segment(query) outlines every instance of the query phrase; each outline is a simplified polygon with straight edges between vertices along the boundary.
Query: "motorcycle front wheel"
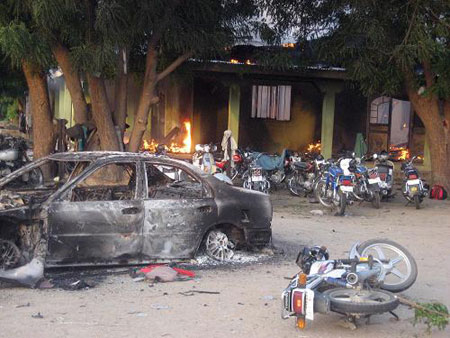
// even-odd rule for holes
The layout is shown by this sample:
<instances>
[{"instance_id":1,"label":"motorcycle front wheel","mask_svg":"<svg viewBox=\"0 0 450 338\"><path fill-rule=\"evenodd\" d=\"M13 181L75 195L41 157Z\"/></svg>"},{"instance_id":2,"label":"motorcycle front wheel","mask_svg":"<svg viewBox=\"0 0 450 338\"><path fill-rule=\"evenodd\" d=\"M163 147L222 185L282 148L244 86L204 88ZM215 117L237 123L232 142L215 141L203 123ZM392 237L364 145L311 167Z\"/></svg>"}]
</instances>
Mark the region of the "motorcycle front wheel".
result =
<instances>
[{"instance_id":1,"label":"motorcycle front wheel","mask_svg":"<svg viewBox=\"0 0 450 338\"><path fill-rule=\"evenodd\" d=\"M332 208L333 206L333 201L327 196L328 192L326 188L326 182L322 181L321 181L319 182L318 182L316 187L315 192L316 197L322 205L328 208Z\"/></svg>"},{"instance_id":2,"label":"motorcycle front wheel","mask_svg":"<svg viewBox=\"0 0 450 338\"><path fill-rule=\"evenodd\" d=\"M342 288L336 288L325 291L323 294L329 298L331 311L347 314L365 314L369 315L374 314L379 314L392 311L399 305L399 299L390 292L381 290L372 290L362 289L362 290Z\"/></svg>"},{"instance_id":3,"label":"motorcycle front wheel","mask_svg":"<svg viewBox=\"0 0 450 338\"><path fill-rule=\"evenodd\" d=\"M303 189L304 181L302 175L298 174L294 174L293 176L289 178L287 183L289 191L295 196L299 196L304 193L304 187Z\"/></svg>"},{"instance_id":4,"label":"motorcycle front wheel","mask_svg":"<svg viewBox=\"0 0 450 338\"><path fill-rule=\"evenodd\" d=\"M416 280L418 273L416 261L406 248L393 241L385 239L374 239L361 243L358 248L359 254L363 257L367 257L370 255L382 262L383 266L387 271L387 273L382 283L381 288L392 292L400 292L409 288Z\"/></svg>"}]
</instances>

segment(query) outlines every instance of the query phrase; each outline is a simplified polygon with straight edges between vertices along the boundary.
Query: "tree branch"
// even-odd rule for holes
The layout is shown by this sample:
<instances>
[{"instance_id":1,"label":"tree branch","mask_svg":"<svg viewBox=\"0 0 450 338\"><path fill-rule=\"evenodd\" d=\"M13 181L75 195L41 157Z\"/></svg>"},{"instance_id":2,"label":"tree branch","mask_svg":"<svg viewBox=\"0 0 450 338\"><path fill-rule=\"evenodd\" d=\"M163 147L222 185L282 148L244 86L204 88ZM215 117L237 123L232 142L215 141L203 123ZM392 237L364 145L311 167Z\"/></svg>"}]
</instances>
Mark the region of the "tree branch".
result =
<instances>
[{"instance_id":1,"label":"tree branch","mask_svg":"<svg viewBox=\"0 0 450 338\"><path fill-rule=\"evenodd\" d=\"M430 62L427 60L425 61L423 61L424 73L425 78L427 87L431 87L434 83L434 77L433 72L431 68Z\"/></svg>"},{"instance_id":2,"label":"tree branch","mask_svg":"<svg viewBox=\"0 0 450 338\"><path fill-rule=\"evenodd\" d=\"M178 4L178 0L175 0L170 2L171 6L170 4L165 12L163 17L161 23L158 28L152 35L149 40L148 44L149 44L148 48L156 48L157 45L162 36L163 32L167 29L168 25L171 22L170 18Z\"/></svg>"},{"instance_id":3,"label":"tree branch","mask_svg":"<svg viewBox=\"0 0 450 338\"><path fill-rule=\"evenodd\" d=\"M193 53L194 52L190 51L180 56L174 61L165 69L160 73L158 74L156 78L156 82L158 82L165 78L167 76L183 63L193 55Z\"/></svg>"}]
</instances>

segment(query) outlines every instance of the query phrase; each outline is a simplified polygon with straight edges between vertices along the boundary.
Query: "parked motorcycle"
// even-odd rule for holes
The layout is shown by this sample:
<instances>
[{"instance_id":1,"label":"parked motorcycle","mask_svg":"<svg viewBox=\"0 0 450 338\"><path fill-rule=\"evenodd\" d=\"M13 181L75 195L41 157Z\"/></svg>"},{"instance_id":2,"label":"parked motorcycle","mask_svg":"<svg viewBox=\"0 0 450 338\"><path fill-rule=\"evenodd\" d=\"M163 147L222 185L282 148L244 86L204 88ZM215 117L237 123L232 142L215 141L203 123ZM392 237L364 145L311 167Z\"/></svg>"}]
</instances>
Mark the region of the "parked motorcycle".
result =
<instances>
[{"instance_id":1,"label":"parked motorcycle","mask_svg":"<svg viewBox=\"0 0 450 338\"><path fill-rule=\"evenodd\" d=\"M247 159L248 155L248 152L245 152L239 148L235 150L235 153L232 157L233 165L230 170L231 170L231 180L234 181L237 179L242 179L244 173L248 170L248 166L250 161ZM227 161L222 160L216 161L216 165L222 172L226 171Z\"/></svg>"},{"instance_id":2,"label":"parked motorcycle","mask_svg":"<svg viewBox=\"0 0 450 338\"><path fill-rule=\"evenodd\" d=\"M424 197L428 195L428 187L424 183L420 177L418 170L412 165L417 156L413 156L411 160L402 164L401 168L404 173L404 177L402 190L403 194L407 201L415 204L416 209L420 209L420 205L423 201Z\"/></svg>"},{"instance_id":3,"label":"parked motorcycle","mask_svg":"<svg viewBox=\"0 0 450 338\"><path fill-rule=\"evenodd\" d=\"M375 169L376 167L381 182L379 183L381 197L388 199L387 198L393 197L394 193L393 194L394 176L394 163L389 160L389 154L385 151L383 151L379 154L373 154L374 164Z\"/></svg>"},{"instance_id":4,"label":"parked motorcycle","mask_svg":"<svg viewBox=\"0 0 450 338\"><path fill-rule=\"evenodd\" d=\"M271 185L269 180L267 179L267 175L263 168L256 163L256 161L252 161L248 169L243 176L243 187L247 189L259 191L268 194L270 190Z\"/></svg>"},{"instance_id":5,"label":"parked motorcycle","mask_svg":"<svg viewBox=\"0 0 450 338\"><path fill-rule=\"evenodd\" d=\"M28 148L26 141L22 138L18 138L7 136L0 135L0 177L3 177L16 170L20 168L30 161L30 160L27 154Z\"/></svg>"},{"instance_id":6,"label":"parked motorcycle","mask_svg":"<svg viewBox=\"0 0 450 338\"><path fill-rule=\"evenodd\" d=\"M251 162L250 167L262 169L262 175L269 183L269 187L275 187L285 182L286 177L292 175L291 162L291 152L286 149L282 152L281 156L277 155L271 155L266 153L262 153L254 152L249 154ZM249 171L243 175L244 181L248 180L248 177L251 177L251 173L249 169Z\"/></svg>"},{"instance_id":7,"label":"parked motorcycle","mask_svg":"<svg viewBox=\"0 0 450 338\"><path fill-rule=\"evenodd\" d=\"M289 191L296 196L304 195L305 197L312 193L321 177L321 171L323 166L325 162L322 155L317 155L314 160L305 161L297 160L299 158L292 157L291 163L292 169L292 174L289 178L287 183Z\"/></svg>"},{"instance_id":8,"label":"parked motorcycle","mask_svg":"<svg viewBox=\"0 0 450 338\"><path fill-rule=\"evenodd\" d=\"M376 239L360 243L355 243L350 251L349 258L330 260L328 250L324 247L317 246L304 248L299 252L296 262L301 269L300 273L296 274L282 294L282 319L296 317L297 325L300 329L306 328L306 320L314 320L314 313L326 314L333 312L345 315L349 321L354 323L357 318L393 311L399 304L399 299L391 292L399 292L407 289L414 283L417 277L417 265L413 257L404 247L390 240Z\"/></svg>"},{"instance_id":9,"label":"parked motorcycle","mask_svg":"<svg viewBox=\"0 0 450 338\"><path fill-rule=\"evenodd\" d=\"M356 160L351 157L340 158L335 164L330 160L328 160L321 179L317 184L315 190L316 197L322 205L328 208L332 208L336 207L338 210L336 215L344 215L347 204L352 204L354 199L354 193L355 177L354 173L356 170Z\"/></svg>"},{"instance_id":10,"label":"parked motorcycle","mask_svg":"<svg viewBox=\"0 0 450 338\"><path fill-rule=\"evenodd\" d=\"M355 175L356 181L354 192L354 197L358 200L371 202L376 209L380 209L380 203L381 199L380 192L380 185L381 181L378 175L377 168L368 168L360 163L356 167ZM361 160L365 160L364 156Z\"/></svg>"}]
</instances>

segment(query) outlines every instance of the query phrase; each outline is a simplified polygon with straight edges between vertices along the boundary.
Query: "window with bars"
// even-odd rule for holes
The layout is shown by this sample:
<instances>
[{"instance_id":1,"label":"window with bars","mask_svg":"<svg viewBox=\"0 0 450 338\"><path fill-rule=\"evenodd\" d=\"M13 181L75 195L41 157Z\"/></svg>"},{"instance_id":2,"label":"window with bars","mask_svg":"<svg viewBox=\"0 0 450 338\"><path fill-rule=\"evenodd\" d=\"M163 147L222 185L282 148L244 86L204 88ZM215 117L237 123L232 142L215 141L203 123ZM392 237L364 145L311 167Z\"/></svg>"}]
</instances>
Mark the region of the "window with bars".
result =
<instances>
[{"instance_id":1,"label":"window with bars","mask_svg":"<svg viewBox=\"0 0 450 338\"><path fill-rule=\"evenodd\" d=\"M282 121L289 121L291 113L291 85L285 85L271 86L263 85L253 85L252 90L252 107L251 116L252 118L271 119Z\"/></svg>"},{"instance_id":2,"label":"window with bars","mask_svg":"<svg viewBox=\"0 0 450 338\"><path fill-rule=\"evenodd\" d=\"M387 125L389 124L390 110L391 98L386 96L382 96L375 99L371 102L370 113L370 124L378 124Z\"/></svg>"}]
</instances>

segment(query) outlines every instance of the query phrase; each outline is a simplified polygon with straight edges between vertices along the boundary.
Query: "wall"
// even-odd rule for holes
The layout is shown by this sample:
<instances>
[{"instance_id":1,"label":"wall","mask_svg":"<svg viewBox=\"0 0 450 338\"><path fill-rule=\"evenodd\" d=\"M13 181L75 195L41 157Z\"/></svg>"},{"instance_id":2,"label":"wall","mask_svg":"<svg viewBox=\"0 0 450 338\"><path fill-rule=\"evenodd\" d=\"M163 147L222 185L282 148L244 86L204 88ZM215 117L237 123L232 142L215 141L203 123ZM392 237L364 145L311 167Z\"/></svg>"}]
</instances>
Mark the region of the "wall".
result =
<instances>
[{"instance_id":1,"label":"wall","mask_svg":"<svg viewBox=\"0 0 450 338\"><path fill-rule=\"evenodd\" d=\"M265 119L251 118L251 107L252 85L251 81L241 85L241 103L240 122L239 147L250 147L257 150L271 152L276 152L280 153L285 147L294 150L303 150L307 144L320 139L321 113L322 97L317 88L310 83L274 83L274 85L281 84L292 84L291 101L291 121L280 121Z\"/></svg>"},{"instance_id":2,"label":"wall","mask_svg":"<svg viewBox=\"0 0 450 338\"><path fill-rule=\"evenodd\" d=\"M228 99L229 87L220 82L210 78L196 78L194 81L194 122L193 126L194 144L198 143L203 144L212 142L215 143L220 143L224 132L227 128L228 120Z\"/></svg>"}]
</instances>

